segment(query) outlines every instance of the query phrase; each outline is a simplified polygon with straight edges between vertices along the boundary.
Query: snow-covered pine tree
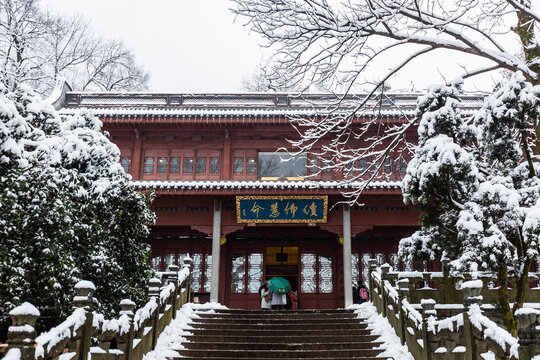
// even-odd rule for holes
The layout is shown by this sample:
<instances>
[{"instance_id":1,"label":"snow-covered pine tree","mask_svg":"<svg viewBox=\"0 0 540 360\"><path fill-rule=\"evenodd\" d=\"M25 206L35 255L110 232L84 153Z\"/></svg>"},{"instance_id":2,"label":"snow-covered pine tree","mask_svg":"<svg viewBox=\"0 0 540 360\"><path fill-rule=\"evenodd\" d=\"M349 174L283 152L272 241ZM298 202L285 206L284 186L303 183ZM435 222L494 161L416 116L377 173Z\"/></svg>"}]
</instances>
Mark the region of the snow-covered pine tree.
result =
<instances>
[{"instance_id":1,"label":"snow-covered pine tree","mask_svg":"<svg viewBox=\"0 0 540 360\"><path fill-rule=\"evenodd\" d=\"M537 175L540 168L536 154L539 124L540 86L533 86L518 72L496 92L486 99L483 108L475 115L473 124L466 126L455 106L455 95L442 96L441 94L455 94L456 86L432 88L418 103L418 115L421 119L419 129L419 144L413 160L409 165L403 187L404 199L418 205L423 212L422 229L409 238L403 239L400 244L400 256L408 261L439 258L450 261L451 271L457 275L473 275L480 271L489 271L496 274L499 285L499 302L507 329L517 336L517 323L513 314L523 303L528 284L528 272L533 261L538 255L540 227L540 182ZM517 300L511 310L507 285L509 276L517 277Z\"/></svg>"},{"instance_id":2,"label":"snow-covered pine tree","mask_svg":"<svg viewBox=\"0 0 540 360\"><path fill-rule=\"evenodd\" d=\"M29 299L39 299L40 309L43 315L41 321L43 325L66 315L69 308L69 294L66 290L74 285L74 273L75 267L72 257L65 250L65 243L72 239L66 230L70 225L72 205L68 191L73 190L66 186L73 178L73 174L66 171L56 171L50 165L50 156L59 145L54 139L47 140L45 132L30 123L42 123L43 118L37 118L40 111L31 112L24 110L29 104L38 105L23 88L9 95L0 90L0 185L0 280L3 285L0 289L0 318L2 334L7 330L9 309ZM56 119L49 117L52 124Z\"/></svg>"},{"instance_id":3,"label":"snow-covered pine tree","mask_svg":"<svg viewBox=\"0 0 540 360\"><path fill-rule=\"evenodd\" d=\"M455 224L459 215L460 207L477 187L479 173L472 156L464 147L471 144L474 135L470 127L464 124L459 106L460 82L456 82L450 86L437 85L430 87L426 95L418 99L416 115L420 120L418 129L419 143L414 156L408 166L406 175L402 184L404 200L419 205L422 212L422 228L410 237L402 240L400 244L400 256L408 262L439 259L446 260L454 259L460 252L461 246L456 237Z\"/></svg>"},{"instance_id":4,"label":"snow-covered pine tree","mask_svg":"<svg viewBox=\"0 0 540 360\"><path fill-rule=\"evenodd\" d=\"M486 99L483 108L475 115L475 125L478 130L478 161L486 177L476 192L464 206L458 225L459 236L464 242L465 247L462 256L453 262L456 269L473 268L491 271L497 274L499 289L499 303L502 309L507 329L517 336L517 321L513 314L518 309L522 307L528 284L528 274L532 263L539 253L540 217L539 219L540 183L538 173L540 166L537 153L539 124L540 85L534 86L526 81L522 73L517 72L499 89ZM507 284L509 275L517 278L516 290L518 295L511 310Z\"/></svg>"},{"instance_id":5,"label":"snow-covered pine tree","mask_svg":"<svg viewBox=\"0 0 540 360\"><path fill-rule=\"evenodd\" d=\"M110 315L116 309L121 298L129 297L138 304L142 304L146 298L146 286L153 271L147 266L140 266L148 263L149 250L135 240L148 236L147 223L153 222L154 216L148 206L151 199L135 191L129 184L129 180L119 163L120 152L116 145L110 142L107 134L101 131L102 122L88 112L82 111L74 115L62 119L63 133L62 168L76 170L84 185L84 192L80 192L78 201L81 205L76 216L81 225L76 228L76 236L79 240L73 247L76 261L85 279L93 281L97 288L95 295L101 303L101 310Z\"/></svg>"},{"instance_id":6,"label":"snow-covered pine tree","mask_svg":"<svg viewBox=\"0 0 540 360\"><path fill-rule=\"evenodd\" d=\"M22 87L11 93L0 88L0 214L0 281L7 286L0 287L0 338L4 337L8 322L7 314L12 307L28 300L38 307L42 315L38 326L42 329L57 323L69 313L74 283L81 278L96 282L100 310L111 315L122 298L128 297L140 304L145 301L147 280L153 274L147 262L148 250L135 240L146 235L148 230L145 224L152 222L154 218L148 207L149 198L136 192L129 184L129 179L118 164L119 151L101 131L101 122L90 114L83 113L63 118L30 89Z\"/></svg>"}]
</instances>

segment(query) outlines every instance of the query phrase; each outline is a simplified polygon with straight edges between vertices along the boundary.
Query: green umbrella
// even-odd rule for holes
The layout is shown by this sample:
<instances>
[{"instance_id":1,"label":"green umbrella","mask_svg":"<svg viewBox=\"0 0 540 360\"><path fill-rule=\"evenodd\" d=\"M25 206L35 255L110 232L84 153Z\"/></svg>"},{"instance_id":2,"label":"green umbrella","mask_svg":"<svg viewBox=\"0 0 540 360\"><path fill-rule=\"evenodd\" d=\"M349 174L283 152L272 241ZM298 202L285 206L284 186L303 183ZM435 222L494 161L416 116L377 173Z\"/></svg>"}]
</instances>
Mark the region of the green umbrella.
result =
<instances>
[{"instance_id":1,"label":"green umbrella","mask_svg":"<svg viewBox=\"0 0 540 360\"><path fill-rule=\"evenodd\" d=\"M286 279L282 277L273 277L267 281L268 286L270 290L271 290L275 293L281 294L285 294L289 292L291 288L290 282Z\"/></svg>"}]
</instances>

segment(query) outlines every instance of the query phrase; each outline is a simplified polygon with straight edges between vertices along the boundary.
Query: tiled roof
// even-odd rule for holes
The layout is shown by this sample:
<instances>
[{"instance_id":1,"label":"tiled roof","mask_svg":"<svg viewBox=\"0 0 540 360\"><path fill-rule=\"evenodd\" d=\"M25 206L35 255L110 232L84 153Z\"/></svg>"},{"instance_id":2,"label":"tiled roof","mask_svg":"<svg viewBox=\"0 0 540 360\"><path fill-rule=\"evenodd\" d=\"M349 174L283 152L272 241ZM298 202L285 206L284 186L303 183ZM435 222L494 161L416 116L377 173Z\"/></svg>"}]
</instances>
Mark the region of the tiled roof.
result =
<instances>
[{"instance_id":1,"label":"tiled roof","mask_svg":"<svg viewBox=\"0 0 540 360\"><path fill-rule=\"evenodd\" d=\"M301 189L324 190L352 190L359 189L367 184L364 182L356 181L352 182L338 181L240 181L222 180L220 181L131 181L132 185L137 189L186 190L244 190L273 189L279 190L286 189ZM400 189L401 181L372 181L367 185L366 189Z\"/></svg>"},{"instance_id":2,"label":"tiled roof","mask_svg":"<svg viewBox=\"0 0 540 360\"><path fill-rule=\"evenodd\" d=\"M262 118L283 117L287 118L294 117L336 115L345 114L359 104L365 96L364 94L348 95L341 99L333 95L321 94L300 94L260 93L230 94L174 94L140 93L80 93L68 91L63 94L64 97L61 112L66 113L71 113L78 109L85 108L92 109L95 114L102 117L131 118L149 117L156 118L234 118L251 117ZM381 99L377 97L371 98L357 116L366 117L377 115L396 117L409 116L414 113L417 97L423 94L417 93L396 93L387 95ZM463 96L462 108L466 114L481 106L483 99L481 95Z\"/></svg>"}]
</instances>

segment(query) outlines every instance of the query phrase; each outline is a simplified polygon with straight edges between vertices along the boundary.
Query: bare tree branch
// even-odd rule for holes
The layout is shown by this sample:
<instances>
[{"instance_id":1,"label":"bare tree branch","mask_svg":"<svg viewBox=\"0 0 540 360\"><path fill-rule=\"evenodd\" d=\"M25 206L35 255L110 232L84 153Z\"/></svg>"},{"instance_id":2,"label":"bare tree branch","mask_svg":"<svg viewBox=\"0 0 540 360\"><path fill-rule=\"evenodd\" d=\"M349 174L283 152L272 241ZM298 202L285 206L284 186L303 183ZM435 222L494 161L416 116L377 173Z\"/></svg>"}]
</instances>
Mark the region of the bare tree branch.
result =
<instances>
[{"instance_id":1,"label":"bare tree branch","mask_svg":"<svg viewBox=\"0 0 540 360\"><path fill-rule=\"evenodd\" d=\"M439 49L452 50L460 60L459 54L473 55L482 60L482 64L466 64L462 66L465 79L481 74L500 71L522 72L529 81L540 84L540 45L537 9L524 5L518 0L462 0L429 2L414 0L351 0L337 1L315 0L234 0L237 5L233 12L247 20L246 25L267 39L265 46L276 48L276 54L272 60L276 65L272 78L291 84L301 84L302 88L327 83L337 84L340 94L328 103L328 108L311 118L292 118L299 139L291 141L291 154L325 159L317 175L324 171L344 172L343 181L362 181L366 184L382 176L380 171L387 156L393 153L407 155L414 147L414 142L406 138L416 135L411 130L418 119L410 118L410 112L402 112L402 124L393 124L385 114L383 103L391 101L392 97L386 97L383 88L391 76L405 71L405 65ZM514 43L524 51L517 54L509 48L508 43ZM359 86L363 89L363 95L353 96L348 93ZM352 201L357 200L364 186L360 190L350 194ZM374 75L373 69L379 69L383 63L389 68ZM366 165L358 166L359 161Z\"/></svg>"},{"instance_id":2,"label":"bare tree branch","mask_svg":"<svg viewBox=\"0 0 540 360\"><path fill-rule=\"evenodd\" d=\"M107 41L93 35L88 22L80 16L68 18L53 15L40 9L38 0L0 0L0 73L0 81L11 89L21 83L28 83L42 94L49 94L59 76L66 77L76 90L145 90L148 85L149 75L136 62L133 54L122 42L111 40Z\"/></svg>"}]
</instances>

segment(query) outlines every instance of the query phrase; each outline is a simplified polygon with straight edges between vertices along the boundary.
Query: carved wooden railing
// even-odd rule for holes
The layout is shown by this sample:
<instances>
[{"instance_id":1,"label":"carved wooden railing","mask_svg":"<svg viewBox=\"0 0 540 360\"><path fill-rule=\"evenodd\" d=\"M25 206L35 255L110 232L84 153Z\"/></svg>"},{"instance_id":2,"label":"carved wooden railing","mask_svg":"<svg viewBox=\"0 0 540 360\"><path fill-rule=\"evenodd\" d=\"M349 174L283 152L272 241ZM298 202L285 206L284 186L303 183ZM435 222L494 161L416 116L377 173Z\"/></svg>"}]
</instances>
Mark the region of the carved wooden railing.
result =
<instances>
[{"instance_id":1,"label":"carved wooden railing","mask_svg":"<svg viewBox=\"0 0 540 360\"><path fill-rule=\"evenodd\" d=\"M168 271L162 275L162 280L156 278L150 279L148 291L150 299L144 306L135 311L135 303L128 299L120 301L120 316L115 319L105 319L103 315L93 311L95 286L89 281L81 281L75 285L74 311L67 319L57 326L37 336L34 327L40 311L27 302L11 311L12 325L8 330L8 346L2 360L47 360L51 359L72 360L87 360L91 354L92 360L141 360L146 353L154 349L157 339L164 329L176 316L176 311L190 300L191 268L191 259L185 259L182 270L176 265L169 266Z\"/></svg>"},{"instance_id":2,"label":"carved wooden railing","mask_svg":"<svg viewBox=\"0 0 540 360\"><path fill-rule=\"evenodd\" d=\"M453 304L447 303L438 304L430 295L440 300L444 295L429 289L416 289L414 283L419 280L433 280L432 273L399 273L390 271L390 266L386 264L377 269L376 260L372 259L369 263L369 274L370 296L374 305L388 320L416 360L469 360L482 359L481 354L491 351L496 360L510 359L529 360L540 353L540 311L532 308L524 308L516 313L519 323L518 338L513 337L490 317L486 316L486 310L491 309L491 305L482 306L483 295L492 296L496 290L485 289L484 283L489 282L487 277L480 280L464 282L457 290L454 282L440 278L441 283L445 280L449 295L456 299L458 293L462 300ZM531 299L536 299L539 289L529 289ZM444 313L444 317L438 318L438 312Z\"/></svg>"}]
</instances>

